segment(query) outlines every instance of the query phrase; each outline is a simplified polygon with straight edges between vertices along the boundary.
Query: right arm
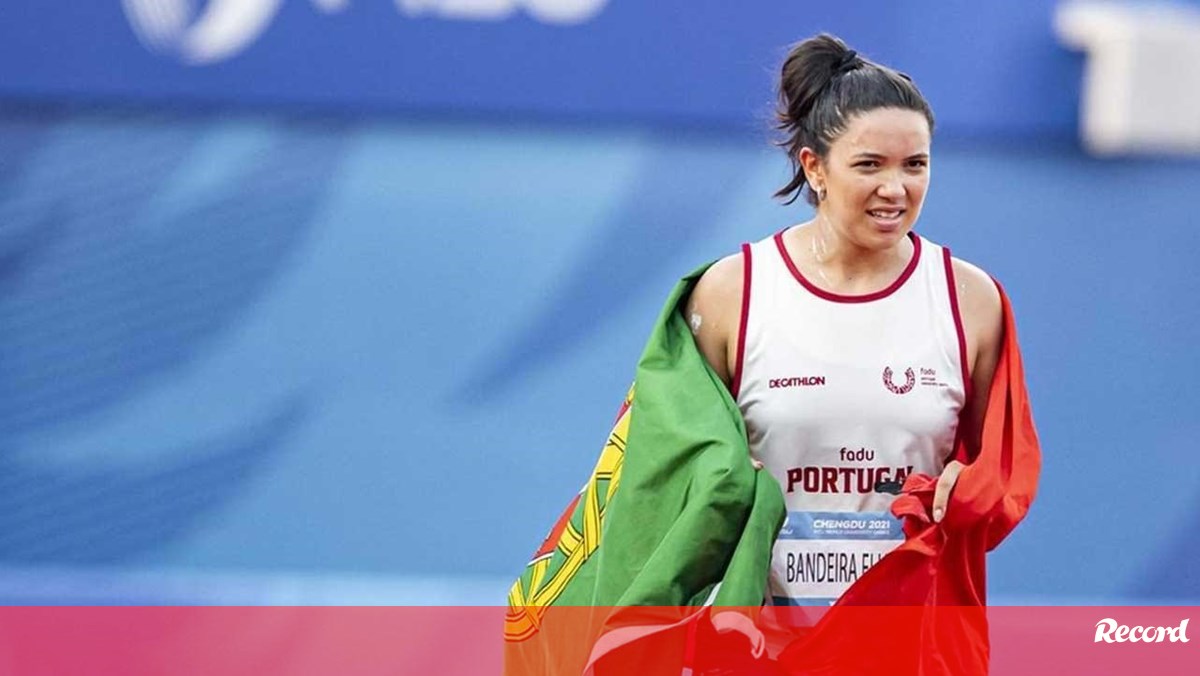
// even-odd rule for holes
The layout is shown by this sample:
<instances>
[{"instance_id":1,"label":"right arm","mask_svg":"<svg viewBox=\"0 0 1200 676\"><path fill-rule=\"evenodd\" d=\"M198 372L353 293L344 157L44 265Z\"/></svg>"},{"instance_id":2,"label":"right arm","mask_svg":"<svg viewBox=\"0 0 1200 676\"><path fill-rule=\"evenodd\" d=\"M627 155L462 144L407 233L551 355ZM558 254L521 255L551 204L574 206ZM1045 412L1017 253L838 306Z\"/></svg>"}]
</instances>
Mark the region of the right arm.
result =
<instances>
[{"instance_id":1,"label":"right arm","mask_svg":"<svg viewBox=\"0 0 1200 676\"><path fill-rule=\"evenodd\" d=\"M686 307L686 317L700 351L726 387L730 389L738 355L738 335L740 328L742 298L744 291L744 257L740 252L719 261L706 270L693 290ZM756 470L763 468L763 464L751 456L751 463Z\"/></svg>"},{"instance_id":2,"label":"right arm","mask_svg":"<svg viewBox=\"0 0 1200 676\"><path fill-rule=\"evenodd\" d=\"M728 389L730 385L736 366L743 288L744 256L739 252L715 263L703 274L693 290L686 307L686 319L693 332L698 348Z\"/></svg>"}]
</instances>

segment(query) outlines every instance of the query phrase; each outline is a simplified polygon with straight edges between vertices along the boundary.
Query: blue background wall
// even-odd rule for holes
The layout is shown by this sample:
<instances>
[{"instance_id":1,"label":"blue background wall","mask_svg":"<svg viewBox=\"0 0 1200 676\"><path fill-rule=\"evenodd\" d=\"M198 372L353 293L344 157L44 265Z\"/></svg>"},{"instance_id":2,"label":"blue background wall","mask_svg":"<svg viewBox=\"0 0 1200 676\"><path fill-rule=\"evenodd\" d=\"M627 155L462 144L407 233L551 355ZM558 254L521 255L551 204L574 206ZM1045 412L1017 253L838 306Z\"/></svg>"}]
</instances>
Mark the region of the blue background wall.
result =
<instances>
[{"instance_id":1,"label":"blue background wall","mask_svg":"<svg viewBox=\"0 0 1200 676\"><path fill-rule=\"evenodd\" d=\"M743 13L663 4L652 10L613 0L591 24L548 28L521 16L484 24L398 17L386 3L356 3L332 18L287 1L263 40L221 64L191 68L142 48L114 2L54 11L20 44L6 38L15 22L0 22L0 82L8 96L0 115L0 598L135 600L501 601L504 588L589 472L661 301L679 274L808 216L769 197L787 178L787 160L769 145L770 78L781 46L818 28L840 29L860 49L911 72L931 95L948 132L935 142L932 192L918 230L999 277L1014 300L1045 457L1041 495L1028 520L990 560L995 598L1016 602L1181 601L1200 599L1200 463L1195 463L1200 283L1192 260L1200 242L1195 205L1200 164L1192 160L1090 159L1076 149L1073 121L1079 62L1052 42L1049 3L1026 1L987 11L856 2L825 19L776 20L768 3L749 3ZM327 48L351 65L352 38L385 64L406 57L389 90L351 77L337 90L335 68L281 85L260 79L308 21L333 22L302 59ZM452 47L479 64L485 39L534 42L522 58L545 57L543 67L463 91ZM596 99L551 96L578 68L594 74ZM608 50L582 66L550 58L589 40ZM695 81L697 98L657 88L660 67ZM80 38L70 48L14 63L61 30ZM1045 65L977 89L967 86L1023 61ZM620 39L652 52L645 63L612 48ZM646 25L679 27L647 48ZM605 91L619 72L629 83L627 99ZM32 22L35 3L16 2L13 17ZM101 51L112 58L105 68L80 66ZM105 30L81 33L84 20Z\"/></svg>"},{"instance_id":2,"label":"blue background wall","mask_svg":"<svg viewBox=\"0 0 1200 676\"><path fill-rule=\"evenodd\" d=\"M1075 123L1082 58L1056 46L1052 33L1053 0L983 3L958 0L936 3L845 0L835 3L726 2L597 0L112 0L47 7L37 0L8 0L0 27L0 94L150 102L282 104L331 109L443 114L450 109L503 117L564 117L578 121L637 120L758 128L773 97L774 76L789 44L819 31L832 31L878 60L914 74L935 106L944 131L957 135L1068 135ZM188 46L207 18L238 6L263 7L262 22L243 21L247 32L224 31L225 39L212 41L211 62L197 69ZM434 11L403 10L405 6L439 7L453 4L511 8L497 20L447 20ZM536 20L535 6L596 7L596 13L586 22L565 25ZM147 31L144 27L173 13L185 18L175 30Z\"/></svg>"}]
</instances>

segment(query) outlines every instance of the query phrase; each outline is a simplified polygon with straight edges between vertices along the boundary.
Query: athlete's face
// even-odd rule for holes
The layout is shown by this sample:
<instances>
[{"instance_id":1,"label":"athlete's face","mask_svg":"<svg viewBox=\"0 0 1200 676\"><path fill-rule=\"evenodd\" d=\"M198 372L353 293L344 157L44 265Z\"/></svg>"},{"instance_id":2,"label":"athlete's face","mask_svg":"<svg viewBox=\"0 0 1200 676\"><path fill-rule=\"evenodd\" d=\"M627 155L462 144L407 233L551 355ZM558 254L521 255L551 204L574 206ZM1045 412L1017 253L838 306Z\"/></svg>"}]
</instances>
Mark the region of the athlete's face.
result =
<instances>
[{"instance_id":1,"label":"athlete's face","mask_svg":"<svg viewBox=\"0 0 1200 676\"><path fill-rule=\"evenodd\" d=\"M802 163L814 187L823 187L827 193L817 210L840 235L859 247L875 250L885 249L894 245L912 229L919 215L930 180L930 152L931 132L924 115L916 111L893 108L880 108L851 117L844 133L833 141L825 158L820 158L806 148L807 156L802 152Z\"/></svg>"}]
</instances>

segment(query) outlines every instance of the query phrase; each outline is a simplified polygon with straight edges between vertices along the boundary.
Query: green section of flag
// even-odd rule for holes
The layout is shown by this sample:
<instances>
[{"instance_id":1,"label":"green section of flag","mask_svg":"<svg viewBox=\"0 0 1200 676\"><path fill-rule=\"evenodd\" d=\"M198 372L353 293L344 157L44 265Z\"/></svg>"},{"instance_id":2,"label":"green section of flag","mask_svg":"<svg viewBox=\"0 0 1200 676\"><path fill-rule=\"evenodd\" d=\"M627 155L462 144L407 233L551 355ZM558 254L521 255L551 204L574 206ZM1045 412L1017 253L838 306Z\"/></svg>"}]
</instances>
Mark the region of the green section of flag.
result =
<instances>
[{"instance_id":1,"label":"green section of flag","mask_svg":"<svg viewBox=\"0 0 1200 676\"><path fill-rule=\"evenodd\" d=\"M758 606L763 600L773 543L786 513L779 484L768 474L751 467L743 420L733 398L697 349L681 308L703 268L685 277L671 293L639 362L625 429L620 418L597 467L560 536L554 553L530 564L510 595L510 616L539 596L550 605L603 606L682 606L704 604L718 584L717 605ZM599 526L599 541L589 544L589 527ZM536 633L535 617L526 626ZM610 481L617 485L609 496ZM552 595L544 593L558 583Z\"/></svg>"}]
</instances>

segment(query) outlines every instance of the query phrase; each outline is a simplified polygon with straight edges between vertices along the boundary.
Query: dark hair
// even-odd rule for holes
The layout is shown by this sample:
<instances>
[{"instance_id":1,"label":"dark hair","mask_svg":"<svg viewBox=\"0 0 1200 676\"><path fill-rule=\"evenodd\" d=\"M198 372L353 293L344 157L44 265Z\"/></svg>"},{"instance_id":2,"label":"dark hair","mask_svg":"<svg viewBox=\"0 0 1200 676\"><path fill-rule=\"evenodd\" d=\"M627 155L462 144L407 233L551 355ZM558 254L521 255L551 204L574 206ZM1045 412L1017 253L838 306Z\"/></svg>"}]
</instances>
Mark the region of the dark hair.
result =
<instances>
[{"instance_id":1,"label":"dark hair","mask_svg":"<svg viewBox=\"0 0 1200 676\"><path fill-rule=\"evenodd\" d=\"M777 144L787 150L793 169L793 179L776 193L776 197L792 196L785 203L790 204L799 196L807 181L798 156L801 149L807 146L823 158L834 140L844 132L851 118L857 114L880 108L901 108L923 113L932 133L935 118L927 101L907 75L864 59L837 37L821 33L792 47L782 67L776 128L788 135ZM807 195L808 202L816 206L816 197L810 189Z\"/></svg>"}]
</instances>

